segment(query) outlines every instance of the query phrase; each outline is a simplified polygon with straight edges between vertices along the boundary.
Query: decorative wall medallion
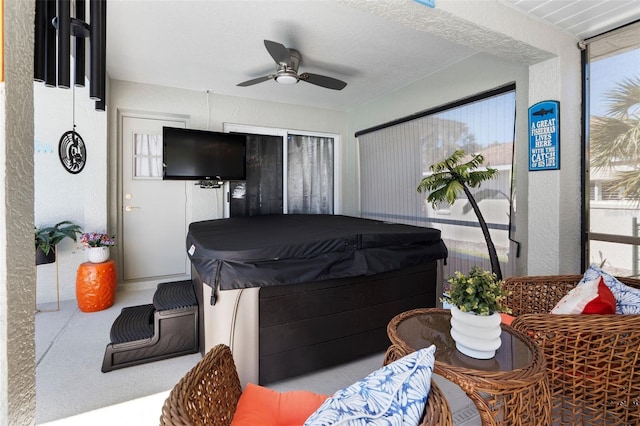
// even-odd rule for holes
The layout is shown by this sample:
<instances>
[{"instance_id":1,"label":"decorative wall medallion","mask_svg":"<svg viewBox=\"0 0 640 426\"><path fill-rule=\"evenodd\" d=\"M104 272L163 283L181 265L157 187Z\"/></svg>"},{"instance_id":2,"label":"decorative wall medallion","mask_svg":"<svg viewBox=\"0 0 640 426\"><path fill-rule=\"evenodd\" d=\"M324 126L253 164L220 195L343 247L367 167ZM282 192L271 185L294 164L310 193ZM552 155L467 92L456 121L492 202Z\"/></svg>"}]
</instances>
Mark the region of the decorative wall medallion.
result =
<instances>
[{"instance_id":1,"label":"decorative wall medallion","mask_svg":"<svg viewBox=\"0 0 640 426\"><path fill-rule=\"evenodd\" d=\"M76 131L67 131L62 136L59 142L59 157L63 166L69 173L76 174L82 171L86 162L86 148L82 138Z\"/></svg>"}]
</instances>

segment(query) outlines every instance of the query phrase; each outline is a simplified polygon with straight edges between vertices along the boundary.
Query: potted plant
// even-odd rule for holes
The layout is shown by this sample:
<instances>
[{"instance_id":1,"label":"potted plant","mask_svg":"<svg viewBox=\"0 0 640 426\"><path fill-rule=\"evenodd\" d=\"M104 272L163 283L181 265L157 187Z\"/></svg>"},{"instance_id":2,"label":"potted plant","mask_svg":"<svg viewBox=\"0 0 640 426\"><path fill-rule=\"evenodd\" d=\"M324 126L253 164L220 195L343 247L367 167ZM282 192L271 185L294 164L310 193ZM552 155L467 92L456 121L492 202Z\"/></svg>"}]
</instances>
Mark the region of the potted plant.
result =
<instances>
[{"instance_id":1,"label":"potted plant","mask_svg":"<svg viewBox=\"0 0 640 426\"><path fill-rule=\"evenodd\" d=\"M77 234L81 234L81 227L69 221L63 221L49 227L35 228L34 232L35 236L36 265L51 263L55 261L56 257L56 245L65 238L69 238L77 242Z\"/></svg>"},{"instance_id":2,"label":"potted plant","mask_svg":"<svg viewBox=\"0 0 640 426\"><path fill-rule=\"evenodd\" d=\"M115 235L111 236L103 232L90 232L88 233L83 233L80 237L80 242L84 248L85 246L87 260L93 263L101 263L106 261L109 257L109 248L115 245Z\"/></svg>"},{"instance_id":3,"label":"potted plant","mask_svg":"<svg viewBox=\"0 0 640 426\"><path fill-rule=\"evenodd\" d=\"M481 170L476 170L484 161L484 157L479 154L472 155L470 161L462 162L467 154L462 150L456 150L449 158L430 166L432 174L423 178L417 187L418 192L431 191L427 199L435 208L437 204L446 201L452 205L458 198L460 192L464 192L476 215L488 249L492 271L501 281L502 275L496 250L490 234L488 226L470 189L479 187L482 182L497 177L498 169L488 168Z\"/></svg>"},{"instance_id":4,"label":"potted plant","mask_svg":"<svg viewBox=\"0 0 640 426\"><path fill-rule=\"evenodd\" d=\"M503 281L499 279L496 274L474 265L467 275L457 272L448 281L450 285L449 291L443 295L442 301L451 304L451 336L456 342L456 348L464 354L475 358L484 359L492 358L501 344L501 318L500 313L510 313L510 309L505 304L508 291L503 288Z\"/></svg>"}]
</instances>

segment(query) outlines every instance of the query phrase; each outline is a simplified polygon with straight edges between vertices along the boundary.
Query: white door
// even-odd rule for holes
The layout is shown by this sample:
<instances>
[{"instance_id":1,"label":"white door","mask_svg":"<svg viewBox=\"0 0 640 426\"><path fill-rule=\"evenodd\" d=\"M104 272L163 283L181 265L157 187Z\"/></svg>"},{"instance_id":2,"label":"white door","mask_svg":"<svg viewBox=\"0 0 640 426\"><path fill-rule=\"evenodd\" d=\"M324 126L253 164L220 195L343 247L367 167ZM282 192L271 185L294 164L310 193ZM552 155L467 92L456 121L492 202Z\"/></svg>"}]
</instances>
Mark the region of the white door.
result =
<instances>
[{"instance_id":1,"label":"white door","mask_svg":"<svg viewBox=\"0 0 640 426\"><path fill-rule=\"evenodd\" d=\"M188 271L188 261L185 246L187 227L187 198L185 181L162 181L162 126L186 128L186 122L126 116L122 116L122 171L121 214L122 234L119 239L121 244L123 281L147 281L163 279L169 277L186 278Z\"/></svg>"}]
</instances>

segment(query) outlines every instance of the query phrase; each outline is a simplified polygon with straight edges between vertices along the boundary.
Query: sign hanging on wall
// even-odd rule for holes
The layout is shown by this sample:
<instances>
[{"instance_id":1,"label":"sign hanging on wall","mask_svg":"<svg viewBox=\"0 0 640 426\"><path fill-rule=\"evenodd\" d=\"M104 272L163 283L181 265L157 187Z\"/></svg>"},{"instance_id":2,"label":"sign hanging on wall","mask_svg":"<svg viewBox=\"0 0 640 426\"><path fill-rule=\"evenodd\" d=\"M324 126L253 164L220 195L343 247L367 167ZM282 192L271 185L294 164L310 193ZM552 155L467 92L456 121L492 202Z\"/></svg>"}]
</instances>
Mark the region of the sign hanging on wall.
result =
<instances>
[{"instance_id":1,"label":"sign hanging on wall","mask_svg":"<svg viewBox=\"0 0 640 426\"><path fill-rule=\"evenodd\" d=\"M529 133L529 171L548 170L555 170L560 169L560 142L559 101L546 100L538 103L530 107L528 111Z\"/></svg>"}]
</instances>

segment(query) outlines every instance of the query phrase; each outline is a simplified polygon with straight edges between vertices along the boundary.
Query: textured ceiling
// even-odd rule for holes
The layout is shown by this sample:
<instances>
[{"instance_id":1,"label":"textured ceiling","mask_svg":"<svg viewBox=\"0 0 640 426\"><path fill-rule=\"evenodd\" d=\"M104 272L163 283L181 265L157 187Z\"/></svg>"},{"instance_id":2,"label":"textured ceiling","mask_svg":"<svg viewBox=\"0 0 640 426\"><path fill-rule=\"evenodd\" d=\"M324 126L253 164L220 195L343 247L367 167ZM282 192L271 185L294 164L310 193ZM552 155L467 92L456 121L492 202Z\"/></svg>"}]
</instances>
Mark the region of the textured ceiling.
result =
<instances>
[{"instance_id":1,"label":"textured ceiling","mask_svg":"<svg viewBox=\"0 0 640 426\"><path fill-rule=\"evenodd\" d=\"M346 110L386 94L480 52L485 52L522 63L534 63L545 59L549 54L452 16L438 8L432 9L411 0L242 0L162 0L113 0L108 3L107 70L111 78L265 100L339 110ZM266 38L302 52L300 71L326 75L348 82L347 87L341 91L330 90L304 82L293 85L282 85L271 80L248 87L236 87L237 83L273 73L277 67L263 45ZM533 1L499 0L523 13L522 7L535 3L553 3L558 8L567 3L619 3L614 1ZM619 1L626 4L639 2Z\"/></svg>"}]
</instances>

